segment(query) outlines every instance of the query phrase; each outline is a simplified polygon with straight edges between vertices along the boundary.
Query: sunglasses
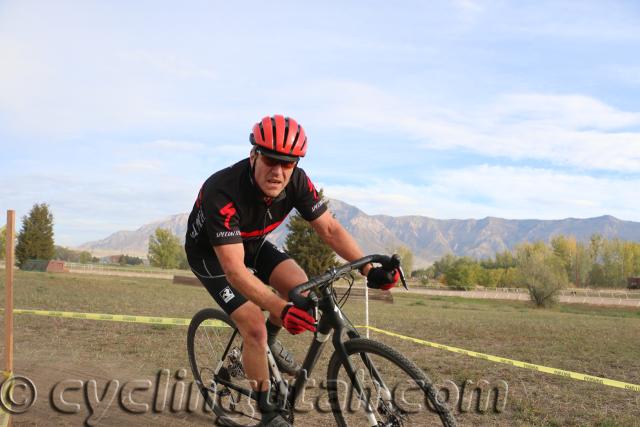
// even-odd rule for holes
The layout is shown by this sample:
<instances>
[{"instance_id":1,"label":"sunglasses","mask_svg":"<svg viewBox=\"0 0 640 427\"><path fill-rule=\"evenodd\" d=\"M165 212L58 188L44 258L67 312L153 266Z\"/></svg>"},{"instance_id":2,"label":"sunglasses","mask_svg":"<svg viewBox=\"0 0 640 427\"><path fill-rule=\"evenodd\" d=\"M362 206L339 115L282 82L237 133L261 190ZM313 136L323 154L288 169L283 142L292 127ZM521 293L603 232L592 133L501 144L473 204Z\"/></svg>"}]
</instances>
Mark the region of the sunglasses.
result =
<instances>
[{"instance_id":1,"label":"sunglasses","mask_svg":"<svg viewBox=\"0 0 640 427\"><path fill-rule=\"evenodd\" d=\"M279 164L284 170L289 170L293 169L296 165L298 161L286 161L280 160L265 156L266 155L262 155L259 157L261 157L264 163L267 167L272 168L277 167Z\"/></svg>"}]
</instances>

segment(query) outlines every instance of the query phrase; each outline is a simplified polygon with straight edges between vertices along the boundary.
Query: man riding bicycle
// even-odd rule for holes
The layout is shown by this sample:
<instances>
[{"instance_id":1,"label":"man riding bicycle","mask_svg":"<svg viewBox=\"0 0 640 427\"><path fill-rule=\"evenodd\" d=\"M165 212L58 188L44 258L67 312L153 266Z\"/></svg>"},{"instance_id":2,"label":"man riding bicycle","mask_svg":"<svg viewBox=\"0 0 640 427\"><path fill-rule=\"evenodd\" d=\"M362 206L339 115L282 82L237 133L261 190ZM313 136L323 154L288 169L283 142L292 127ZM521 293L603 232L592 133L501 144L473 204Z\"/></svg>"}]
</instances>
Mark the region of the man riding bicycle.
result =
<instances>
[{"instance_id":1,"label":"man riding bicycle","mask_svg":"<svg viewBox=\"0 0 640 427\"><path fill-rule=\"evenodd\" d=\"M250 137L252 146L249 157L210 176L201 187L188 221L185 247L190 267L210 294L234 322L243 338L242 360L247 377L252 381L262 415L262 426L289 426L267 401L269 372L266 351L268 345L281 371L294 375L300 367L276 337L283 326L292 334L315 330L315 320L311 313L293 306L286 298L291 289L308 280L304 271L286 254L264 238L282 223L294 207L329 246L346 261L353 261L364 256L354 239L328 211L325 201L320 198L312 182L297 164L306 153L308 144L304 130L294 119L278 115L265 117L253 127ZM367 264L361 269L369 287L387 289L394 287L400 274ZM270 312L266 324L262 310ZM279 293L274 293L265 285L269 285Z\"/></svg>"}]
</instances>

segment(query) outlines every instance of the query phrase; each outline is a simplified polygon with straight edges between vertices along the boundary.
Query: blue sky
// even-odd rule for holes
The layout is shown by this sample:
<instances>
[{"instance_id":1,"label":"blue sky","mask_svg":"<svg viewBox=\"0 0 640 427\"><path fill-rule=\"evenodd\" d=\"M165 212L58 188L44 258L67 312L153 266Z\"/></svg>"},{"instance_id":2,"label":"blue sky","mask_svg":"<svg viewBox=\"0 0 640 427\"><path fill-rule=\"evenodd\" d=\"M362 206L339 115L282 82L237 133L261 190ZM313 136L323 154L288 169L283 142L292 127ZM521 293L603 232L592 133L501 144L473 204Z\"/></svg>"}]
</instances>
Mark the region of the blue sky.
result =
<instances>
[{"instance_id":1,"label":"blue sky","mask_svg":"<svg viewBox=\"0 0 640 427\"><path fill-rule=\"evenodd\" d=\"M640 6L639 2L541 1L329 2L243 2L188 1L182 2L3 1L0 9L0 210L15 209L20 218L37 202L49 202L55 217L56 243L72 246L190 209L200 184L213 172L248 155L248 135L253 124L264 115L280 113L296 118L306 129L310 146L301 165L328 196L356 205L369 214L424 215L439 218L481 218L487 216L549 219L609 215L640 222Z\"/></svg>"}]
</instances>

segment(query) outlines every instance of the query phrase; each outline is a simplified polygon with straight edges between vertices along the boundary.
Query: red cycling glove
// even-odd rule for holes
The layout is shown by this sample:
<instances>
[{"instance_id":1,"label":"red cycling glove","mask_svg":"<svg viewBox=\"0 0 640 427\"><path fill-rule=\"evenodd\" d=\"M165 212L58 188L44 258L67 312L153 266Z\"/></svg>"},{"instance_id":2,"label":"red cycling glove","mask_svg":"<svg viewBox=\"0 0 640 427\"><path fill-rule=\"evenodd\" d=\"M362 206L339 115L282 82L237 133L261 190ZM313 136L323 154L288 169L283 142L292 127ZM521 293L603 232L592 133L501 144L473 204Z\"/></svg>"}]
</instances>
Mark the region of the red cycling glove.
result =
<instances>
[{"instance_id":1,"label":"red cycling glove","mask_svg":"<svg viewBox=\"0 0 640 427\"><path fill-rule=\"evenodd\" d=\"M371 268L367 275L367 285L369 288L376 289L388 290L395 287L399 279L399 270L395 269L391 271L386 270L381 267L374 267L376 268Z\"/></svg>"},{"instance_id":2,"label":"red cycling glove","mask_svg":"<svg viewBox=\"0 0 640 427\"><path fill-rule=\"evenodd\" d=\"M296 335L308 330L312 332L316 332L316 322L314 317L310 313L295 306L291 302L285 306L282 312L281 317L284 326L287 331L294 335Z\"/></svg>"}]
</instances>

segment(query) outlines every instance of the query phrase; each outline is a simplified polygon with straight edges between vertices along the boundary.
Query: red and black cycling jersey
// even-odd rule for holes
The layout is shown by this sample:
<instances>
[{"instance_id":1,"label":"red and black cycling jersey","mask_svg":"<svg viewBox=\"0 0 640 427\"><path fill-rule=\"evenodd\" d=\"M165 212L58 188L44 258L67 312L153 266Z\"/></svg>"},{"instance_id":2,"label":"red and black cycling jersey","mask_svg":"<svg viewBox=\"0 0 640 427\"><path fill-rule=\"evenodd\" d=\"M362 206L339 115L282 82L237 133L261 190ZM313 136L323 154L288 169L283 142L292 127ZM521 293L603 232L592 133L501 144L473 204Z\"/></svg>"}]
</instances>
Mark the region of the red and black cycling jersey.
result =
<instances>
[{"instance_id":1,"label":"red and black cycling jersey","mask_svg":"<svg viewBox=\"0 0 640 427\"><path fill-rule=\"evenodd\" d=\"M200 190L188 220L185 248L191 254L206 258L214 256L213 246L236 243L244 243L246 251L252 251L267 235L281 224L294 207L306 221L311 221L317 218L327 210L326 204L320 197L313 184L302 169L298 167L293 170L291 179L281 194L275 198L266 198L252 179L249 159L248 158L215 173L207 179Z\"/></svg>"}]
</instances>

